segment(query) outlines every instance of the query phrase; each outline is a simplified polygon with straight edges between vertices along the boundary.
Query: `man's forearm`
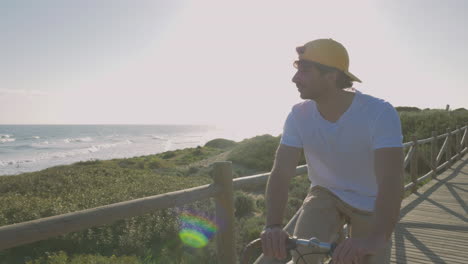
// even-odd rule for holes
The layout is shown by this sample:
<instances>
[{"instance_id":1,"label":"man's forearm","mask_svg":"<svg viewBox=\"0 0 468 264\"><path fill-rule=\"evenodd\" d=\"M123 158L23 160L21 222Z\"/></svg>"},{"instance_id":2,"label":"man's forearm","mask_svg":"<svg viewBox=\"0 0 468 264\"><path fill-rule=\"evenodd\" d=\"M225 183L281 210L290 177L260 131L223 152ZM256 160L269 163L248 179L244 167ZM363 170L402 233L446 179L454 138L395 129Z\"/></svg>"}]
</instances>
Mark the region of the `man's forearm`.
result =
<instances>
[{"instance_id":1,"label":"man's forearm","mask_svg":"<svg viewBox=\"0 0 468 264\"><path fill-rule=\"evenodd\" d=\"M383 236L387 241L390 237L399 218L400 209L403 193L403 184L399 181L389 181L383 183L377 195L375 205L375 221L373 227L372 225L371 237L379 237Z\"/></svg>"},{"instance_id":2,"label":"man's forearm","mask_svg":"<svg viewBox=\"0 0 468 264\"><path fill-rule=\"evenodd\" d=\"M273 171L268 181L266 192L266 208L267 214L266 221L266 225L283 224L283 217L288 198L288 193L289 177L286 177L278 172Z\"/></svg>"}]
</instances>

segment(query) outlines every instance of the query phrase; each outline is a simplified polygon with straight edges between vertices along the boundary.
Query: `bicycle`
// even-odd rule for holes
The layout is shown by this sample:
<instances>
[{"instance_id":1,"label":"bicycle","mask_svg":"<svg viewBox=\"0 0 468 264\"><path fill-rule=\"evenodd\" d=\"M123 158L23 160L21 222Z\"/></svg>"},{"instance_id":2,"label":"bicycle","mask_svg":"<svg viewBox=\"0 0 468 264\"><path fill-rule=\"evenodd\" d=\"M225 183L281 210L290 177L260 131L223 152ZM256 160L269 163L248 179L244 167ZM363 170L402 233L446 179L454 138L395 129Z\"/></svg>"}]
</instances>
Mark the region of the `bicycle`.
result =
<instances>
[{"instance_id":1,"label":"bicycle","mask_svg":"<svg viewBox=\"0 0 468 264\"><path fill-rule=\"evenodd\" d=\"M309 240L305 239L301 239L294 237L288 237L285 242L287 251L294 250L298 253L299 257L296 263L301 259L305 262L304 256L312 254L323 254L327 257L331 259L333 252L337 245L337 243L325 243L314 237L310 238ZM249 264L247 262L250 258L253 250L260 248L262 246L260 237L250 242L244 249L242 253L241 260L240 264ZM314 251L310 253L302 254L296 249L299 247L306 247L314 249ZM332 264L332 259L327 263Z\"/></svg>"}]
</instances>

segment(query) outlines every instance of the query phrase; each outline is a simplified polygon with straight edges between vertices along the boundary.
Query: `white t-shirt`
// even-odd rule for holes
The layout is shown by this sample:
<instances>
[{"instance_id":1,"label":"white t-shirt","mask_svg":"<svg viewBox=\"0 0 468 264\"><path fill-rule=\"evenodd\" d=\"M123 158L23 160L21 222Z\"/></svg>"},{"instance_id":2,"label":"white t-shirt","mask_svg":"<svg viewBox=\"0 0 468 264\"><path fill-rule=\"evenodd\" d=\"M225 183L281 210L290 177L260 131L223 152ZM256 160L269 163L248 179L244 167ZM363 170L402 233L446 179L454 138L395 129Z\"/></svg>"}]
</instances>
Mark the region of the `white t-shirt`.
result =
<instances>
[{"instance_id":1,"label":"white t-shirt","mask_svg":"<svg viewBox=\"0 0 468 264\"><path fill-rule=\"evenodd\" d=\"M397 112L389 102L356 91L352 103L345 113L341 116L337 122L332 123L323 118L318 110L314 101L306 100L293 106L286 120L280 144L282 144L299 148L303 148L308 167L308 174L312 186L319 185L328 189L334 193L345 202L356 208L367 211L374 211L374 205L378 189L376 177L374 170L374 149L390 147L402 147L402 136L400 120Z\"/></svg>"}]
</instances>

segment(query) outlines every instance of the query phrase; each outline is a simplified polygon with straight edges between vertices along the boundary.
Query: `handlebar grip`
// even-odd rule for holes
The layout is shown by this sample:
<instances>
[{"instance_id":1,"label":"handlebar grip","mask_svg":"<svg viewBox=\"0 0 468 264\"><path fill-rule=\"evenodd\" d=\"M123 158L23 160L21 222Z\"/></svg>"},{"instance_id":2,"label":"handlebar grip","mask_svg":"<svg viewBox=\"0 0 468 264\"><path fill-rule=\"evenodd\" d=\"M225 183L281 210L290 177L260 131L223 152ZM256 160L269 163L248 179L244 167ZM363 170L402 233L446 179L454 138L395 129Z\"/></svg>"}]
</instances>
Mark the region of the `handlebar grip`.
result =
<instances>
[{"instance_id":1,"label":"handlebar grip","mask_svg":"<svg viewBox=\"0 0 468 264\"><path fill-rule=\"evenodd\" d=\"M296 248L297 246L296 241L295 239L291 237L287 237L286 240L286 250L292 250Z\"/></svg>"},{"instance_id":2,"label":"handlebar grip","mask_svg":"<svg viewBox=\"0 0 468 264\"><path fill-rule=\"evenodd\" d=\"M329 255L332 256L334 251L337 246L337 242L336 244L335 242L331 244L330 249Z\"/></svg>"}]
</instances>

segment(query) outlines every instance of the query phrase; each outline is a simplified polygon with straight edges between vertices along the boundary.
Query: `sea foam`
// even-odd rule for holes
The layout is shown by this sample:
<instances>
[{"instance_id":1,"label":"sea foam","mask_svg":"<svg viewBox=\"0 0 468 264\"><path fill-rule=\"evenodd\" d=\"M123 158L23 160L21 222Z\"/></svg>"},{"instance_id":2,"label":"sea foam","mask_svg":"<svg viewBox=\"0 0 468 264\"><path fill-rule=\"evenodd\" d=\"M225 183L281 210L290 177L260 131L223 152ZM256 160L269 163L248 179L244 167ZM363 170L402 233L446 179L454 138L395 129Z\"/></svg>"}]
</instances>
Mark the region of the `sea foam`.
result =
<instances>
[{"instance_id":1,"label":"sea foam","mask_svg":"<svg viewBox=\"0 0 468 264\"><path fill-rule=\"evenodd\" d=\"M68 143L77 142L89 142L94 140L90 137L83 137L81 138L68 138L64 139L64 142Z\"/></svg>"},{"instance_id":2,"label":"sea foam","mask_svg":"<svg viewBox=\"0 0 468 264\"><path fill-rule=\"evenodd\" d=\"M17 139L14 138L0 138L0 143L13 142Z\"/></svg>"}]
</instances>

